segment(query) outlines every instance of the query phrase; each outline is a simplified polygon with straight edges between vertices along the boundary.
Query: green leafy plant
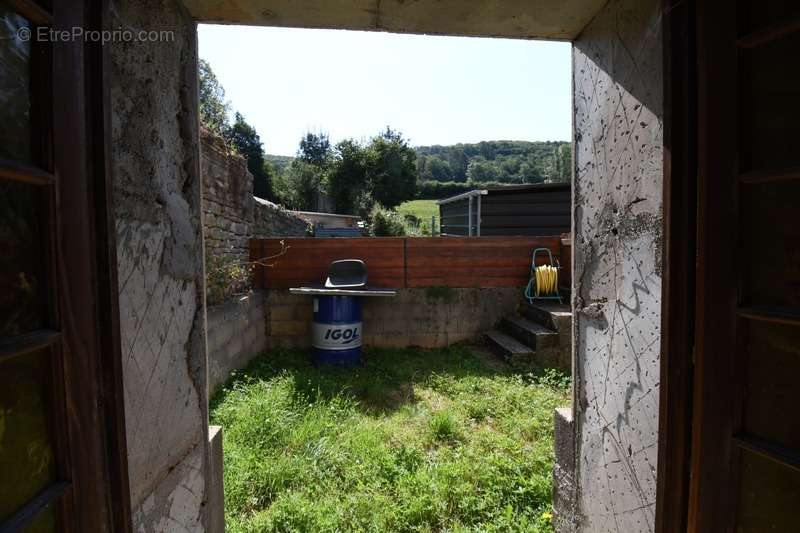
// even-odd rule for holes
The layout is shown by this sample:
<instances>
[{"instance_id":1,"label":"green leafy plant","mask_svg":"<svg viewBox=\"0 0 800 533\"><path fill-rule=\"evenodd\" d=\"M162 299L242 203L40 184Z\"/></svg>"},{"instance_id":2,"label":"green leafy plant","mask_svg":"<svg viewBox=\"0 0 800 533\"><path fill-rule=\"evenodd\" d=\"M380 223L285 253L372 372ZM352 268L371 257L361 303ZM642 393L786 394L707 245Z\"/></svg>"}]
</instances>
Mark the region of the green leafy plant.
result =
<instances>
[{"instance_id":1,"label":"green leafy plant","mask_svg":"<svg viewBox=\"0 0 800 533\"><path fill-rule=\"evenodd\" d=\"M206 300L209 305L214 305L222 302L234 295L248 293L251 288L252 273L253 265L249 263L245 263L235 259L211 253L207 248L206 253Z\"/></svg>"},{"instance_id":2,"label":"green leafy plant","mask_svg":"<svg viewBox=\"0 0 800 533\"><path fill-rule=\"evenodd\" d=\"M461 436L460 428L456 419L452 413L448 411L441 411L436 413L429 419L428 423L429 429L434 440L448 442L457 441Z\"/></svg>"},{"instance_id":3,"label":"green leafy plant","mask_svg":"<svg viewBox=\"0 0 800 533\"><path fill-rule=\"evenodd\" d=\"M403 236L407 235L406 226L403 219L399 214L392 210L385 208L379 204L375 204L370 214L371 232L371 236Z\"/></svg>"}]
</instances>

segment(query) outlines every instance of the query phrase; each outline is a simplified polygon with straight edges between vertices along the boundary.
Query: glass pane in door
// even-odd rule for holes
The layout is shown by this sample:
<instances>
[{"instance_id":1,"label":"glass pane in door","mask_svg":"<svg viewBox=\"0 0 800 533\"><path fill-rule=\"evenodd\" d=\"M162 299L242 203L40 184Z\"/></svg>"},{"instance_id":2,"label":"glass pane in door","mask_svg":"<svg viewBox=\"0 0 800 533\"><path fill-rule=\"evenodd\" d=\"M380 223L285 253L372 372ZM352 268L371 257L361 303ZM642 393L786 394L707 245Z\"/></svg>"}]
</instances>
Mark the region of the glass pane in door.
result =
<instances>
[{"instance_id":1,"label":"glass pane in door","mask_svg":"<svg viewBox=\"0 0 800 533\"><path fill-rule=\"evenodd\" d=\"M763 533L767 532L784 533L798 531L798 502L800 502L800 472L778 464L759 455L746 451L742 451L739 502L735 532L740 533Z\"/></svg>"},{"instance_id":2,"label":"glass pane in door","mask_svg":"<svg viewBox=\"0 0 800 533\"><path fill-rule=\"evenodd\" d=\"M787 408L794 410L797 391L797 378L800 373L800 327L756 321L748 323L748 341L746 346L742 426L745 433L781 446L800 450L800 424L787 419Z\"/></svg>"},{"instance_id":3,"label":"glass pane in door","mask_svg":"<svg viewBox=\"0 0 800 533\"><path fill-rule=\"evenodd\" d=\"M0 263L0 338L18 335L45 327L44 270L42 249L43 237L43 229L42 188L17 182L0 181L0 241L3 245L3 259Z\"/></svg>"},{"instance_id":4,"label":"glass pane in door","mask_svg":"<svg viewBox=\"0 0 800 533\"><path fill-rule=\"evenodd\" d=\"M0 3L0 158L15 160L29 164L31 156L30 81L31 77L30 66L30 37L33 30L27 20ZM28 40L24 39L27 34Z\"/></svg>"},{"instance_id":5,"label":"glass pane in door","mask_svg":"<svg viewBox=\"0 0 800 533\"><path fill-rule=\"evenodd\" d=\"M0 524L54 482L57 475L49 416L50 406L48 391L51 381L50 351L46 349L10 358L0 363L0 474Z\"/></svg>"}]
</instances>

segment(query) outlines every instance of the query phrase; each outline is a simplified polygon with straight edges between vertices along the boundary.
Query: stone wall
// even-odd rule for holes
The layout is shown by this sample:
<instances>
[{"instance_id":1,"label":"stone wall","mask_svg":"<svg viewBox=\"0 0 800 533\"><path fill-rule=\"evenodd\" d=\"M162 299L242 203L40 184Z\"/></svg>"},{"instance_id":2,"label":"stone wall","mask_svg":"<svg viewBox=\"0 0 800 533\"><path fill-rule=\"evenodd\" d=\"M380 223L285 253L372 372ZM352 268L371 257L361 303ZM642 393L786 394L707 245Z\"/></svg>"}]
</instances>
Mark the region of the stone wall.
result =
<instances>
[{"instance_id":1,"label":"stone wall","mask_svg":"<svg viewBox=\"0 0 800 533\"><path fill-rule=\"evenodd\" d=\"M175 0L134 0L115 4L113 26L123 20L128 27L174 31L174 42L117 42L108 48L110 74L111 146L116 229L123 378L133 530L138 532L201 531L205 528L205 507L208 464L208 437L203 254L201 219L201 182L198 156L196 24Z\"/></svg>"},{"instance_id":2,"label":"stone wall","mask_svg":"<svg viewBox=\"0 0 800 533\"><path fill-rule=\"evenodd\" d=\"M428 348L441 347L462 341L472 340L493 328L497 322L505 316L514 313L522 300L522 289L514 287L492 288L464 288L454 289L438 288L398 289L396 297L388 298L378 297L364 298L363 310L364 330L363 342L366 346L383 347L418 346ZM292 295L286 289L265 290L266 302L266 331L268 348L283 347L309 347L313 308L313 297Z\"/></svg>"},{"instance_id":3,"label":"stone wall","mask_svg":"<svg viewBox=\"0 0 800 533\"><path fill-rule=\"evenodd\" d=\"M209 307L207 313L208 335L208 355L209 391L213 395L217 388L227 380L231 372L244 367L255 356L266 349L265 299L262 291L256 291L250 294L234 298L220 305Z\"/></svg>"},{"instance_id":4,"label":"stone wall","mask_svg":"<svg viewBox=\"0 0 800 533\"><path fill-rule=\"evenodd\" d=\"M253 178L247 167L245 158L231 150L225 140L205 128L201 128L201 171L203 182L203 205L205 244L207 256L226 262L249 260L249 238L257 237L306 236L308 223L278 205L253 196Z\"/></svg>"},{"instance_id":5,"label":"stone wall","mask_svg":"<svg viewBox=\"0 0 800 533\"><path fill-rule=\"evenodd\" d=\"M574 43L573 53L575 150L573 303L574 307L574 392L575 472L577 502L561 530L636 532L653 531L655 516L659 398L661 295L663 149L662 32L659 0L611 0Z\"/></svg>"},{"instance_id":6,"label":"stone wall","mask_svg":"<svg viewBox=\"0 0 800 533\"><path fill-rule=\"evenodd\" d=\"M306 236L310 231L310 226L308 222L302 218L288 211L281 206L260 198L254 198L255 202L255 211L254 224L251 231L253 237L262 238L273 237Z\"/></svg>"},{"instance_id":7,"label":"stone wall","mask_svg":"<svg viewBox=\"0 0 800 533\"><path fill-rule=\"evenodd\" d=\"M249 260L249 239L254 219L253 178L247 168L245 159L230 150L226 142L206 128L201 128L201 173L203 181L203 222L206 253L211 256L218 257L225 256L233 260L245 261Z\"/></svg>"}]
</instances>

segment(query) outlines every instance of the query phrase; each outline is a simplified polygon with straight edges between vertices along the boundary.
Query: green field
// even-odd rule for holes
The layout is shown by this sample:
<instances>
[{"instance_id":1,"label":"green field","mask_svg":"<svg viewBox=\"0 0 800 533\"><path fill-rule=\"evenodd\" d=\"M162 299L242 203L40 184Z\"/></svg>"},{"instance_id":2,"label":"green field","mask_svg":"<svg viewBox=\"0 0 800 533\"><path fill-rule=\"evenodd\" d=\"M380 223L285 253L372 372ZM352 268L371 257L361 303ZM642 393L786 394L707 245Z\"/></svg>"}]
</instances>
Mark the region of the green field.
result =
<instances>
[{"instance_id":1,"label":"green field","mask_svg":"<svg viewBox=\"0 0 800 533\"><path fill-rule=\"evenodd\" d=\"M436 350L403 349L367 351L363 367L351 369L314 367L305 353L285 351L267 352L236 376L212 402L211 421L224 427L224 477L226 528L232 532L435 532L552 532L551 484L553 461L553 409L569 403L569 379L552 370L533 374L517 372L485 354L462 346Z\"/></svg>"},{"instance_id":2,"label":"green field","mask_svg":"<svg viewBox=\"0 0 800 533\"><path fill-rule=\"evenodd\" d=\"M418 217L422 221L430 224L431 216L435 215L438 223L439 213L439 209L436 204L436 200L414 200L405 202L398 206L396 210L400 215L412 214Z\"/></svg>"},{"instance_id":3,"label":"green field","mask_svg":"<svg viewBox=\"0 0 800 533\"><path fill-rule=\"evenodd\" d=\"M402 216L407 214L411 214L419 218L421 222L417 236L426 236L430 235L431 216L436 216L437 230L439 226L439 209L436 200L413 200L402 203L395 210Z\"/></svg>"}]
</instances>

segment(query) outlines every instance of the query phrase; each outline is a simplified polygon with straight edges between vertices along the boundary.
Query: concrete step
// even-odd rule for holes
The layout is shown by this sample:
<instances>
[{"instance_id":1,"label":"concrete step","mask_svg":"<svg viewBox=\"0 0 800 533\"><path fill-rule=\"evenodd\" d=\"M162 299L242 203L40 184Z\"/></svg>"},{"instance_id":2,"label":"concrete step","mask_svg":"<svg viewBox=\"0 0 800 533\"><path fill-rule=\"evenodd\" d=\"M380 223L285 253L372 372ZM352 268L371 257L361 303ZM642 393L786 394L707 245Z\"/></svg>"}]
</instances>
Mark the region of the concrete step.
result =
<instances>
[{"instance_id":1,"label":"concrete step","mask_svg":"<svg viewBox=\"0 0 800 533\"><path fill-rule=\"evenodd\" d=\"M501 323L501 327L503 331L510 335L519 342L529 347L535 351L558 346L559 340L558 333L545 327L540 324L519 315L512 315L504 318Z\"/></svg>"},{"instance_id":2,"label":"concrete step","mask_svg":"<svg viewBox=\"0 0 800 533\"><path fill-rule=\"evenodd\" d=\"M534 357L535 353L530 347L523 344L504 332L497 330L491 330L486 335L490 348L510 362L525 361L530 361Z\"/></svg>"},{"instance_id":3,"label":"concrete step","mask_svg":"<svg viewBox=\"0 0 800 533\"><path fill-rule=\"evenodd\" d=\"M521 307L521 314L528 319L556 332L570 335L572 320L572 316L571 309L569 304L560 304L556 302L537 302L530 304L525 300Z\"/></svg>"}]
</instances>

